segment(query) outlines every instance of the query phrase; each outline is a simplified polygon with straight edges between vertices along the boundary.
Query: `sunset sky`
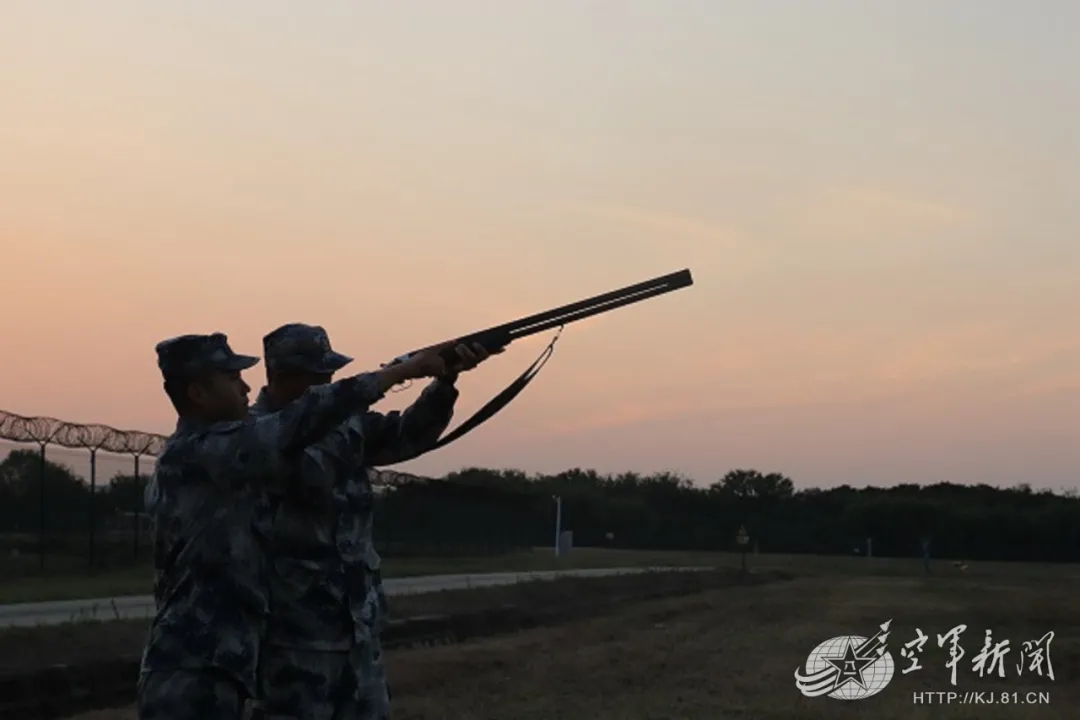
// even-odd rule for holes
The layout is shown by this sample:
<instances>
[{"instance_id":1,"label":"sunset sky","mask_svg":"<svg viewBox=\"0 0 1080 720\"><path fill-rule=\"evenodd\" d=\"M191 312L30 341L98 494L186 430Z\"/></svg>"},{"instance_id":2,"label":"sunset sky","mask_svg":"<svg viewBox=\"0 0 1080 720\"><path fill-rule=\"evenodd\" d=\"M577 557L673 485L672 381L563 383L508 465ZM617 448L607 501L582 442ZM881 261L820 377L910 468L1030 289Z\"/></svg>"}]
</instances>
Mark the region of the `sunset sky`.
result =
<instances>
[{"instance_id":1,"label":"sunset sky","mask_svg":"<svg viewBox=\"0 0 1080 720\"><path fill-rule=\"evenodd\" d=\"M186 332L226 331L236 351L261 355L261 336L286 321L322 324L358 373L409 349L685 267L693 270L696 286L565 329L552 360L516 403L464 440L398 469L437 475L469 464L548 473L579 465L607 472L672 470L706 484L737 466L784 472L800 487L950 481L1080 487L1080 235L1080 3L980 1L719 2L714 0L288 2L284 0L40 2L5 0L0 11L0 272L4 288L0 409L168 433L175 422L155 364L154 343ZM460 422L520 373L544 346L544 336L522 343L461 381ZM398 409L417 395L414 388L386 399L379 409ZM261 364L246 375L256 390L264 378Z\"/></svg>"}]
</instances>

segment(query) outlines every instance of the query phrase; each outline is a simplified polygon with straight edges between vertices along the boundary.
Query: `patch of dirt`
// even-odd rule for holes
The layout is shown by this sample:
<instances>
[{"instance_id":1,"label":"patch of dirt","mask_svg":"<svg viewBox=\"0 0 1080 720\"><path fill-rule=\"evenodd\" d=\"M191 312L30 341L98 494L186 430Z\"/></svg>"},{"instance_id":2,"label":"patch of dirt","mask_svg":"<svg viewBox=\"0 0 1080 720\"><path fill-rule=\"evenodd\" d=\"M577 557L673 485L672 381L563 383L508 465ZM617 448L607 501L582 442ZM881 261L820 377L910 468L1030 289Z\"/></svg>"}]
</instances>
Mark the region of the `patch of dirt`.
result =
<instances>
[{"instance_id":1,"label":"patch of dirt","mask_svg":"<svg viewBox=\"0 0 1080 720\"><path fill-rule=\"evenodd\" d=\"M526 610L578 607L646 591L661 593L691 591L734 584L741 580L735 572L654 572L638 574L592 578L567 577L549 581L533 581L504 586L390 597L391 620L417 617L479 612L493 608L510 605ZM150 625L148 620L122 620L118 621L68 623L61 625L0 630L0 674L25 671L59 665L73 665L124 657L139 657Z\"/></svg>"},{"instance_id":2,"label":"patch of dirt","mask_svg":"<svg viewBox=\"0 0 1080 720\"><path fill-rule=\"evenodd\" d=\"M942 720L1010 720L1023 717L1044 720L1073 720L1080 697L1080 606L1072 601L1080 585L1052 578L1014 583L924 582L866 583L854 578L807 578L746 588L709 590L694 595L633 604L606 616L451 646L394 650L387 653L395 720L708 720L743 718L755 720ZM866 634L893 617L888 647L897 665L892 681L877 695L857 703L801 696L792 677L816 645L839 634ZM997 639L1010 638L1014 647L1049 630L1057 631L1050 652L1056 680L1016 674L1017 649L1006 657L1007 678L980 677L971 665L989 626ZM936 637L959 622L968 626L961 640L966 654L957 668L957 686L950 685L947 649L937 647ZM914 636L916 626L932 638L919 658L922 669L905 675L907 661L899 656L899 648ZM913 701L913 692L980 692L978 704ZM136 720L132 707L86 714L71 720Z\"/></svg>"},{"instance_id":3,"label":"patch of dirt","mask_svg":"<svg viewBox=\"0 0 1080 720\"><path fill-rule=\"evenodd\" d=\"M509 586L400 597L400 603L414 618L390 625L383 637L386 649L446 644L534 627L563 623L613 612L654 599L699 592L739 584L759 584L778 578L777 574L740 575L736 572L661 572L598 578L564 578L554 581L537 581ZM13 630L0 634L0 649L11 670L0 674L0 695L11 700L0 700L0 713L8 720L36 720L63 717L82 710L115 706L131 701L134 691L132 679L138 672L138 654L147 630L145 622L120 621ZM23 653L17 670L11 664L19 647L33 650L32 654Z\"/></svg>"}]
</instances>

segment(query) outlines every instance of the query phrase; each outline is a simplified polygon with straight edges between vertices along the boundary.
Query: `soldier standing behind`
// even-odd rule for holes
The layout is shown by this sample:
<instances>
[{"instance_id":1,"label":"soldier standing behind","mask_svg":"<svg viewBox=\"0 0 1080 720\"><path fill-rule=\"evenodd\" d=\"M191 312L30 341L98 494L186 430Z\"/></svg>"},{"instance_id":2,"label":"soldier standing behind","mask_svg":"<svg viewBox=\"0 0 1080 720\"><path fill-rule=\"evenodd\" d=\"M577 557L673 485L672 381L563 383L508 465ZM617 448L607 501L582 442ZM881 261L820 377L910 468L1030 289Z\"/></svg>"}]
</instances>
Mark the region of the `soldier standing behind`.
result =
<instances>
[{"instance_id":1,"label":"soldier standing behind","mask_svg":"<svg viewBox=\"0 0 1080 720\"><path fill-rule=\"evenodd\" d=\"M248 418L248 387L239 374L257 363L258 358L234 354L222 333L187 335L160 342L156 348L166 392L179 415L176 430L166 443L146 491L147 509L154 521L155 615L143 655L138 688L139 720L240 720L247 700L255 695L257 659L268 610L264 548L255 533L266 524L269 505L267 490L286 487L291 475L287 472L307 444L320 438L350 416L380 399L388 388L409 378L429 377L442 369L442 361L432 354L378 372L358 375L311 390L273 416Z\"/></svg>"},{"instance_id":2,"label":"soldier standing behind","mask_svg":"<svg viewBox=\"0 0 1080 720\"><path fill-rule=\"evenodd\" d=\"M378 637L386 616L386 601L382 586L379 557L373 545L372 529L374 498L367 468L406 460L431 447L450 423L458 393L454 385L457 373L474 367L489 356L479 345L474 353L459 345L460 364L431 383L412 406L401 413L359 412L317 443L306 448L291 488L332 487L332 493L309 492L306 498L291 498L276 505L270 541L271 581L271 614L260 670L260 706L266 718L302 717L308 720L384 720L389 714L389 697ZM353 359L332 350L324 328L296 323L279 327L264 338L268 385L262 389L251 412L255 415L274 412L313 386L322 386Z\"/></svg>"}]
</instances>

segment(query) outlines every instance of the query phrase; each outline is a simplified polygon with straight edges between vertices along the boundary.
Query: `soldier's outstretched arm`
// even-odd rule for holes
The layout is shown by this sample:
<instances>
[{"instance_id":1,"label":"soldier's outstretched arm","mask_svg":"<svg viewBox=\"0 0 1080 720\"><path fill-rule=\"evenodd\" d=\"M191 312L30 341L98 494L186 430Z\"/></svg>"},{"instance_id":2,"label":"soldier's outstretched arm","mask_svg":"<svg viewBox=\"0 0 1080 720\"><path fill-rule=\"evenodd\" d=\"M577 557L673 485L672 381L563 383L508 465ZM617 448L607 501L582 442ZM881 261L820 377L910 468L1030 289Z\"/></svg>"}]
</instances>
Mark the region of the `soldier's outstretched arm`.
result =
<instances>
[{"instance_id":1,"label":"soldier's outstretched arm","mask_svg":"<svg viewBox=\"0 0 1080 720\"><path fill-rule=\"evenodd\" d=\"M453 378L435 380L427 386L416 401L402 412L395 411L384 414L372 411L365 412L363 416L365 444L365 463L374 466L390 464L410 458L429 448L450 424L459 392L455 386Z\"/></svg>"},{"instance_id":2,"label":"soldier's outstretched arm","mask_svg":"<svg viewBox=\"0 0 1080 720\"><path fill-rule=\"evenodd\" d=\"M202 457L217 459L223 477L261 478L265 482L275 482L288 477L292 464L306 447L326 436L351 416L361 413L381 398L390 387L415 376L418 367L400 365L369 373L364 373L324 385L312 386L300 397L277 412L251 418L219 428L202 439Z\"/></svg>"}]
</instances>

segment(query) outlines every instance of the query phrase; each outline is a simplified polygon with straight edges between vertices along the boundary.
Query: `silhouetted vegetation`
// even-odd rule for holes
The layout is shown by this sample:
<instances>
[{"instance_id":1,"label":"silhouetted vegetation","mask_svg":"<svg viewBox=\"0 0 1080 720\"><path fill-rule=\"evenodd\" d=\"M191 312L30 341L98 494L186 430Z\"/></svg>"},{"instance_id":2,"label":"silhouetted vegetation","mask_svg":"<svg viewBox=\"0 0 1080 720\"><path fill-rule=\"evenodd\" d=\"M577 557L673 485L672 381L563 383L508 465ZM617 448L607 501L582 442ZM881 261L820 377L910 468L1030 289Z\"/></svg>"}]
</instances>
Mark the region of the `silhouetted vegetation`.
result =
<instances>
[{"instance_id":1,"label":"silhouetted vegetation","mask_svg":"<svg viewBox=\"0 0 1080 720\"><path fill-rule=\"evenodd\" d=\"M924 538L930 537L933 557L975 560L1080 561L1080 498L1020 486L1008 489L947 484L877 488L796 489L792 480L781 474L736 469L706 488L674 474L641 475L632 473L609 476L578 468L550 476L528 475L520 471L467 468L436 480L397 475L380 487L374 532L385 555L487 554L553 543L555 496L563 498L562 528L573 531L575 545L656 550L734 550L737 530L743 524L761 552L845 554L864 551L866 537L872 537L874 556L919 557ZM140 507L145 478L120 475L96 489L92 503L89 486L66 466L46 461L44 474L46 505L46 553L88 559L91 522L95 529L96 565L139 560L139 544L134 542L132 511ZM3 553L30 559L38 552L41 467L38 452L18 449L0 463L0 531L4 536ZM149 547L143 539L141 555L144 561Z\"/></svg>"},{"instance_id":2,"label":"silhouetted vegetation","mask_svg":"<svg viewBox=\"0 0 1080 720\"><path fill-rule=\"evenodd\" d=\"M609 477L577 468L552 476L529 476L520 472L473 468L453 473L440 480L420 481L388 495L378 521L381 538L399 537L411 531L407 525L440 516L438 530L431 530L447 540L465 533L492 533L492 537L512 539L513 544L550 545L555 511L552 495L563 498L563 528L574 532L575 545L670 550L734 550L737 530L743 524L761 552L829 554L864 552L866 538L873 538L873 555L889 557L920 557L924 538L931 538L931 555L972 560L1080 561L1080 498L1022 486L1008 489L943 483L929 486L904 485L888 488L795 489L793 481L781 474L735 469L708 487L695 486L687 479L674 474L639 475L631 472ZM454 494L458 505L434 500Z\"/></svg>"}]
</instances>

